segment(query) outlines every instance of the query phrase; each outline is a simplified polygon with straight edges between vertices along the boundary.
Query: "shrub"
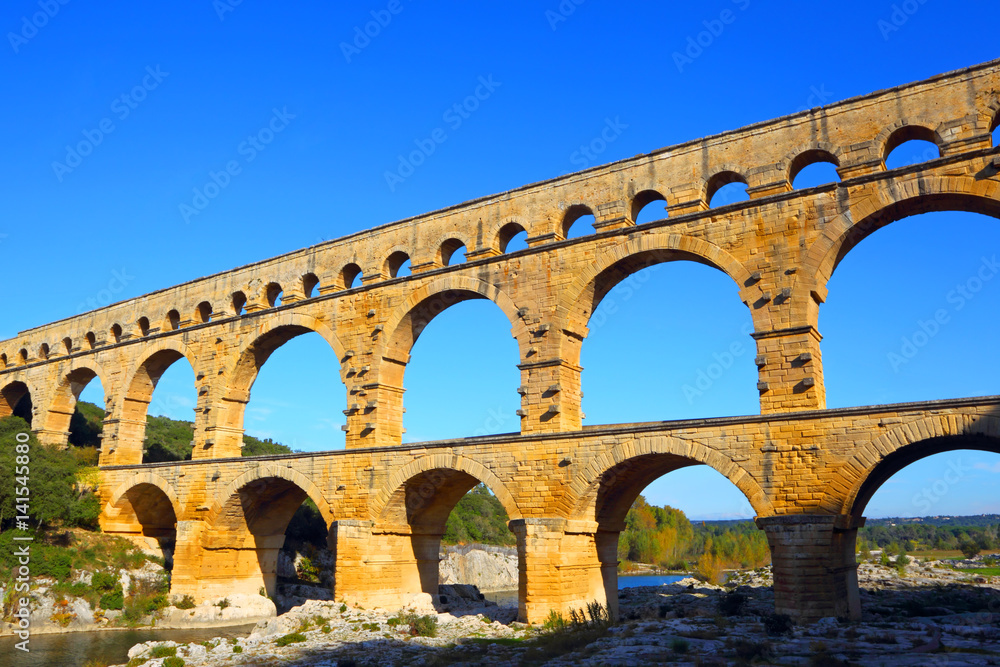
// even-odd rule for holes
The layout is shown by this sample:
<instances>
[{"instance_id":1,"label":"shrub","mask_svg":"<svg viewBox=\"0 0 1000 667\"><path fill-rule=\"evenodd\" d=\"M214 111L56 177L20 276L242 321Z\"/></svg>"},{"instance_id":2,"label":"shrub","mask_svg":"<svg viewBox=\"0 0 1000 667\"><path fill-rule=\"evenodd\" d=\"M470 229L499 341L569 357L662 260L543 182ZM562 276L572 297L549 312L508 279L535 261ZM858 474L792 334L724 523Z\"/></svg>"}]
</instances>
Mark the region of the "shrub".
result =
<instances>
[{"instance_id":1,"label":"shrub","mask_svg":"<svg viewBox=\"0 0 1000 667\"><path fill-rule=\"evenodd\" d=\"M120 584L118 584L113 591L102 595L99 602L100 607L107 610L119 610L123 609L124 599L123 592Z\"/></svg>"},{"instance_id":2,"label":"shrub","mask_svg":"<svg viewBox=\"0 0 1000 667\"><path fill-rule=\"evenodd\" d=\"M223 610L227 608L232 605L231 604L227 597L222 599L215 605L217 606L222 610Z\"/></svg>"},{"instance_id":3,"label":"shrub","mask_svg":"<svg viewBox=\"0 0 1000 667\"><path fill-rule=\"evenodd\" d=\"M180 600L176 602L174 606L179 609L191 609L195 607L195 603L194 598L190 595L183 595Z\"/></svg>"},{"instance_id":4,"label":"shrub","mask_svg":"<svg viewBox=\"0 0 1000 667\"><path fill-rule=\"evenodd\" d=\"M102 593L112 592L119 583L118 577L106 571L100 571L93 574L91 582L91 586L96 590Z\"/></svg>"},{"instance_id":5,"label":"shrub","mask_svg":"<svg viewBox=\"0 0 1000 667\"><path fill-rule=\"evenodd\" d=\"M152 649L150 656L152 658L163 658L177 655L177 647L157 646Z\"/></svg>"},{"instance_id":6,"label":"shrub","mask_svg":"<svg viewBox=\"0 0 1000 667\"><path fill-rule=\"evenodd\" d=\"M791 632L793 625L792 620L787 614L767 614L761 618L766 631L770 635L783 635Z\"/></svg>"},{"instance_id":7,"label":"shrub","mask_svg":"<svg viewBox=\"0 0 1000 667\"><path fill-rule=\"evenodd\" d=\"M969 540L959 543L959 549L965 558L970 559L974 558L979 554L981 550L979 546L976 542Z\"/></svg>"},{"instance_id":8,"label":"shrub","mask_svg":"<svg viewBox=\"0 0 1000 667\"><path fill-rule=\"evenodd\" d=\"M332 630L331 626L328 624L324 624L321 629L321 631L325 634L329 634Z\"/></svg>"},{"instance_id":9,"label":"shrub","mask_svg":"<svg viewBox=\"0 0 1000 667\"><path fill-rule=\"evenodd\" d=\"M438 622L436 616L423 615L413 618L410 622L410 628L411 634L415 636L434 637L437 635L437 626Z\"/></svg>"},{"instance_id":10,"label":"shrub","mask_svg":"<svg viewBox=\"0 0 1000 667\"><path fill-rule=\"evenodd\" d=\"M719 608L720 612L727 616L734 616L739 614L744 607L747 600L747 596L741 593L734 591L730 591L720 598L719 603Z\"/></svg>"},{"instance_id":11,"label":"shrub","mask_svg":"<svg viewBox=\"0 0 1000 667\"><path fill-rule=\"evenodd\" d=\"M544 629L553 630L561 629L566 626L566 621L562 615L562 614L553 609L550 612L543 625Z\"/></svg>"},{"instance_id":12,"label":"shrub","mask_svg":"<svg viewBox=\"0 0 1000 667\"><path fill-rule=\"evenodd\" d=\"M243 649L242 646L237 645L233 646L232 651L234 653L242 653Z\"/></svg>"},{"instance_id":13,"label":"shrub","mask_svg":"<svg viewBox=\"0 0 1000 667\"><path fill-rule=\"evenodd\" d=\"M173 656L172 657L168 657L162 662L163 667L184 667L185 661L179 657Z\"/></svg>"},{"instance_id":14,"label":"shrub","mask_svg":"<svg viewBox=\"0 0 1000 667\"><path fill-rule=\"evenodd\" d=\"M275 644L282 647L287 646L293 643L302 642L307 640L306 636L299 632L295 632L293 633L287 634L277 639Z\"/></svg>"}]
</instances>

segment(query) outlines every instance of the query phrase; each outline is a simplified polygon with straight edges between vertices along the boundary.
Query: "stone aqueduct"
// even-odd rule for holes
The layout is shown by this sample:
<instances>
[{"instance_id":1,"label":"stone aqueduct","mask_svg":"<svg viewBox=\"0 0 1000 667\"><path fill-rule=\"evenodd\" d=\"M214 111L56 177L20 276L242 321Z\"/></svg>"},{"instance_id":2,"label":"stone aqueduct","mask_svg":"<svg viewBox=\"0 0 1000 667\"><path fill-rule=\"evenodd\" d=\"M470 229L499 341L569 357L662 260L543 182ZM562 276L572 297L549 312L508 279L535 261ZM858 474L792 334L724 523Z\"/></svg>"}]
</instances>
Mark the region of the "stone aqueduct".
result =
<instances>
[{"instance_id":1,"label":"stone aqueduct","mask_svg":"<svg viewBox=\"0 0 1000 667\"><path fill-rule=\"evenodd\" d=\"M76 400L86 383L98 376L107 395L101 462L102 529L141 540L174 543L172 592L204 599L274 587L276 558L290 517L306 496L315 501L329 527L329 544L336 554L336 596L370 605L399 606L413 593L436 591L439 542L447 515L460 497L479 481L488 485L508 511L520 554L520 616L532 622L596 599L616 606L616 542L628 507L647 483L672 469L707 464L730 479L747 496L772 547L777 609L803 620L859 613L853 542L867 502L880 484L905 465L934 453L961 448L1000 451L1000 397L826 410L818 314L832 273L844 255L873 231L909 215L936 210L976 211L1000 218L1000 152L991 137L1000 119L1000 60L665 149L380 227L32 329L0 343L0 416L30 395L32 427L45 444L63 446ZM761 414L747 417L582 427L579 353L590 315L614 285L649 264L679 260L700 262L727 273L754 320ZM424 325L448 306L467 299L490 299L508 318L519 349L520 433L402 445L403 380L411 348ZM303 332L319 332L339 358L346 392L347 450L240 459L244 409L257 373L275 349ZM158 377L183 356L195 371L197 393L193 461L141 464L146 414ZM883 160L892 149L911 138L933 141L941 156L889 171ZM841 181L799 191L790 186L798 171L817 160L835 164ZM736 180L747 184L750 200L710 209L713 192ZM654 223L634 224L639 209L662 200L669 216ZM592 213L596 233L567 240L569 225ZM506 243L523 229L529 248L507 254ZM468 249L464 264L448 261L462 244ZM412 275L395 275L409 257Z\"/></svg>"}]
</instances>

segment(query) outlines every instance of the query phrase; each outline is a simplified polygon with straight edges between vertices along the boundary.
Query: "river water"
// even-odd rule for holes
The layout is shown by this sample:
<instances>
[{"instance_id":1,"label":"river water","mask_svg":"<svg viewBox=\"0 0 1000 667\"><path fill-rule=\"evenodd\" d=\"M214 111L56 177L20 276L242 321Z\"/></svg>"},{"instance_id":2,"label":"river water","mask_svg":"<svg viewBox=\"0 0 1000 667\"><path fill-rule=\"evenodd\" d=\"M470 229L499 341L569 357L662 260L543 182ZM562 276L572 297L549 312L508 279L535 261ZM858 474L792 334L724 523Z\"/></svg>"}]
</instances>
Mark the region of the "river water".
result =
<instances>
[{"instance_id":1,"label":"river water","mask_svg":"<svg viewBox=\"0 0 1000 667\"><path fill-rule=\"evenodd\" d=\"M170 640L182 643L197 643L217 637L246 637L255 625L246 625L216 628L152 630L148 629L37 635L30 638L28 652L22 652L13 646L21 640L15 637L0 637L0 665L15 667L82 667L88 660L99 659L115 665L128 662L127 651L136 644L153 640Z\"/></svg>"},{"instance_id":2,"label":"river water","mask_svg":"<svg viewBox=\"0 0 1000 667\"><path fill-rule=\"evenodd\" d=\"M215 638L246 637L253 628L251 624L231 627L197 629L129 630L38 635L30 638L28 654L18 650L13 646L20 640L15 637L0 637L0 664L15 667L82 667L88 660L99 659L115 665L127 662L127 651L136 644L153 640L170 640L180 643L197 643ZM640 575L626 576L620 575L618 579L618 590L638 586L656 586L676 582L684 577L676 575ZM517 590L486 593L485 598L503 605L517 606Z\"/></svg>"}]
</instances>

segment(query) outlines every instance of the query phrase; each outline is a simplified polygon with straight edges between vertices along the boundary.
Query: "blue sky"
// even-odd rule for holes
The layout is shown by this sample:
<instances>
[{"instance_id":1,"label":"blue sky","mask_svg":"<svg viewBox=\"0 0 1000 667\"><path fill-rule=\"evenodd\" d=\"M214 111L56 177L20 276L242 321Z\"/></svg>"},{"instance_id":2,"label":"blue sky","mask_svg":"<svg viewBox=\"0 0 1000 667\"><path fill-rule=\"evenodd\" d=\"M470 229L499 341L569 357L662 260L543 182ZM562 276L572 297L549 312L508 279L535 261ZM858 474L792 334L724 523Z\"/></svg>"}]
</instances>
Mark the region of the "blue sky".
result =
<instances>
[{"instance_id":1,"label":"blue sky","mask_svg":"<svg viewBox=\"0 0 1000 667\"><path fill-rule=\"evenodd\" d=\"M0 81L5 92L0 139L0 240L8 286L0 337L79 312L91 304L124 299L383 223L699 137L997 58L994 3L971 3L957 13L943 2L844 2L834 10L752 0L667 4L584 1L434 5L413 2L275 3L200 0L154 6L145 3L11 0L0 13ZM959 309L948 296L1000 250L996 221L972 214L943 213L906 219L874 234L849 254L832 279L820 319L829 407L999 393L1000 354L995 343L1000 283L988 283ZM651 268L611 294L615 304L583 345L585 409L590 424L756 413L758 409L748 313L725 275L702 266L679 263ZM506 320L490 303L461 303L433 322L417 343L406 378L409 441L515 430L517 354ZM342 446L344 396L333 355L316 335L296 339L272 356L254 388L246 424L248 432L310 451ZM955 453L921 461L889 481L869 504L868 516L999 512L1000 455ZM650 502L671 503L698 518L750 515L749 507L731 484L704 468L674 472L647 487ZM191 370L180 363L168 371L154 397L153 411L190 420L195 399ZM958 459L968 470L962 484L939 496L929 513L916 499L949 461ZM905 364L889 360L937 309L947 309L949 321ZM407 152L439 128L446 130L431 156L403 180L387 179ZM684 392L735 341L747 350L702 395ZM230 160L240 171L197 215L183 209ZM474 92L484 79L491 92L467 118L447 114L450 107ZM611 122L619 130L598 155L582 151ZM257 148L246 141L278 115L280 130ZM904 145L891 157L899 163L927 159L923 147ZM627 376L643 397L625 401L615 387ZM86 156L69 154L82 140L95 144ZM96 384L84 397L101 402ZM700 53L688 46L704 32Z\"/></svg>"}]
</instances>

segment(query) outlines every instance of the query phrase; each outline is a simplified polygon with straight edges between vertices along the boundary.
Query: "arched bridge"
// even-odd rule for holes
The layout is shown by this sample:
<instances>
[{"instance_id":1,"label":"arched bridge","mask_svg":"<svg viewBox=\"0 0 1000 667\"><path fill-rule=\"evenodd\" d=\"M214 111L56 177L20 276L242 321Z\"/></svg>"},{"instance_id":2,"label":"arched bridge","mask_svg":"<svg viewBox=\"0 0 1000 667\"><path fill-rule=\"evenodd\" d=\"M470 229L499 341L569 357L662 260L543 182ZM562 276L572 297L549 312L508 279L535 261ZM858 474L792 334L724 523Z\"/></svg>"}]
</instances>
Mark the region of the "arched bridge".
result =
<instances>
[{"instance_id":1,"label":"arched bridge","mask_svg":"<svg viewBox=\"0 0 1000 667\"><path fill-rule=\"evenodd\" d=\"M930 454L960 448L1000 451L1000 397L826 410L818 313L835 267L858 242L885 225L917 213L945 210L976 211L1000 218L1000 150L991 139L1000 119L1000 60L992 62L665 149L387 225L32 329L0 344L0 415L9 414L29 395L33 428L45 444L65 445L71 415L82 387L98 376L107 395L101 460L105 531L175 543L172 591L202 598L274 587L275 558L291 515L305 498L313 498L330 528L338 596L393 607L415 592L436 590L438 546L450 508L478 481L487 484L507 509L519 544L521 617L532 622L598 598L615 605L617 539L627 508L646 484L674 468L705 463L729 478L748 497L773 551L777 607L801 619L858 613L853 540L867 501L882 482L905 465ZM581 427L580 347L595 309L616 284L648 265L684 259L722 270L753 317L761 415L707 420ZM490 299L507 317L518 346L520 433L402 446L403 379L413 345L425 325L449 306L467 299ZM258 371L275 349L306 331L321 334L341 362L347 420L346 451L239 459L245 406ZM192 462L142 465L142 442L152 390L165 369L185 357L194 370L198 394ZM932 141L940 155L918 164L887 170L887 153L910 138ZM815 161L835 164L840 182L793 191L795 174ZM711 197L723 184L745 182L750 200L710 209ZM669 214L663 220L637 225L638 210L660 200ZM594 215L594 234L567 239L570 226L584 215ZM509 239L526 231L528 249L506 253ZM464 245L467 262L450 261ZM396 275L407 259L413 275Z\"/></svg>"}]
</instances>

